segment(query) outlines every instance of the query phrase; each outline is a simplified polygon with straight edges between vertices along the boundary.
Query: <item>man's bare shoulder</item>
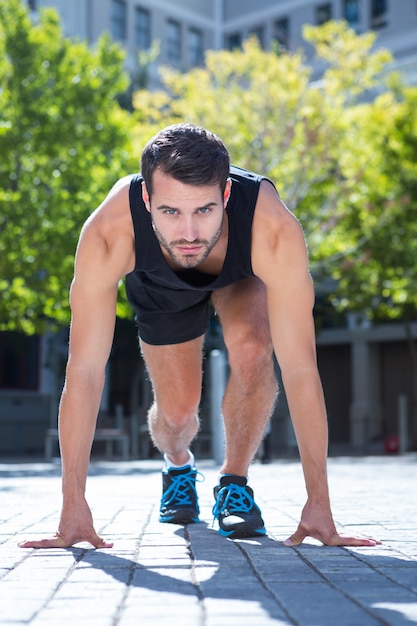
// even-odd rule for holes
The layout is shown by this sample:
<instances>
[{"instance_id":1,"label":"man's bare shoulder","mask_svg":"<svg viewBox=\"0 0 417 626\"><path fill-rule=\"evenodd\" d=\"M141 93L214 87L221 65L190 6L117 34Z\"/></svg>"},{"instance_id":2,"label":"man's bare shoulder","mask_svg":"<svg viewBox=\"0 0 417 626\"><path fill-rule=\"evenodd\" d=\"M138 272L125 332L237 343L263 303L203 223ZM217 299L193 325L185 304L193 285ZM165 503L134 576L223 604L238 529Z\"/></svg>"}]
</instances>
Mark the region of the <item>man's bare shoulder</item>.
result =
<instances>
[{"instance_id":1,"label":"man's bare shoulder","mask_svg":"<svg viewBox=\"0 0 417 626\"><path fill-rule=\"evenodd\" d=\"M96 208L86 221L85 228L96 229L104 236L108 236L112 234L114 227L122 227L124 222L128 227L131 226L131 221L129 203L129 193L130 185L133 175L129 175L122 178L116 182L100 205Z\"/></svg>"},{"instance_id":2,"label":"man's bare shoulder","mask_svg":"<svg viewBox=\"0 0 417 626\"><path fill-rule=\"evenodd\" d=\"M283 203L273 185L266 181L262 185L255 211L252 233L252 267L255 275L259 277L265 284L270 294L280 302L285 299L299 302L298 296L294 298L294 291L305 294L305 299L308 304L306 310L310 307L313 295L306 243L301 225L295 216Z\"/></svg>"},{"instance_id":3,"label":"man's bare shoulder","mask_svg":"<svg viewBox=\"0 0 417 626\"><path fill-rule=\"evenodd\" d=\"M106 271L110 270L109 278L117 279L122 277L131 271L134 266L134 234L129 203L129 190L132 176L126 176L117 182L97 209L89 216L82 229L76 257L76 270L87 268L90 272L98 263L103 270L102 275Z\"/></svg>"},{"instance_id":4,"label":"man's bare shoulder","mask_svg":"<svg viewBox=\"0 0 417 626\"><path fill-rule=\"evenodd\" d=\"M253 224L252 237L252 250L256 254L258 250L265 255L266 253L276 254L280 245L289 244L294 240L298 243L301 239L304 243L303 231L298 220L290 210L285 205L274 186L268 180L264 180L261 184L256 205Z\"/></svg>"}]
</instances>

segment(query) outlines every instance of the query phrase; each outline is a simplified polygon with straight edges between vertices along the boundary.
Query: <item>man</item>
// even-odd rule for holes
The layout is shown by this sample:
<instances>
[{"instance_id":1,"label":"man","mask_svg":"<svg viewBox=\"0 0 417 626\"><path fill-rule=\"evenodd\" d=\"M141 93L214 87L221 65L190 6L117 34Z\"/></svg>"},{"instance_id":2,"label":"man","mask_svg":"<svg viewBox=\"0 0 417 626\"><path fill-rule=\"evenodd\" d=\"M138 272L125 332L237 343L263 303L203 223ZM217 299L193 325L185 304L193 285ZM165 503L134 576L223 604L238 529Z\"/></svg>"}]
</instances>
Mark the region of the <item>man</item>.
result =
<instances>
[{"instance_id":1,"label":"man","mask_svg":"<svg viewBox=\"0 0 417 626\"><path fill-rule=\"evenodd\" d=\"M98 548L112 546L96 534L85 494L89 458L104 381L104 373L113 338L118 284L125 275L128 298L136 311L141 348L153 386L154 402L149 412L149 427L154 443L165 456L160 522L186 524L199 521L195 462L189 447L198 430L198 411L201 390L203 337L208 327L210 299L221 321L231 372L223 402L226 448L218 485L214 487L214 512L221 535L232 538L263 535L266 531L260 510L247 483L249 466L257 450L273 409L277 393L272 356L273 350L279 362L302 461L308 497L297 530L284 544L297 545L310 535L329 545L375 545L376 540L342 536L337 532L331 514L326 473L327 421L322 389L317 368L312 310L314 297L302 227L283 204L270 180L230 166L227 149L216 136L200 127L182 123L162 130L146 145L141 158L141 174L122 178L84 225L78 245L70 297L72 318L66 379L60 406L59 424L63 479L63 504L58 532L50 539L22 542L21 547L67 547L84 540Z\"/></svg>"}]
</instances>

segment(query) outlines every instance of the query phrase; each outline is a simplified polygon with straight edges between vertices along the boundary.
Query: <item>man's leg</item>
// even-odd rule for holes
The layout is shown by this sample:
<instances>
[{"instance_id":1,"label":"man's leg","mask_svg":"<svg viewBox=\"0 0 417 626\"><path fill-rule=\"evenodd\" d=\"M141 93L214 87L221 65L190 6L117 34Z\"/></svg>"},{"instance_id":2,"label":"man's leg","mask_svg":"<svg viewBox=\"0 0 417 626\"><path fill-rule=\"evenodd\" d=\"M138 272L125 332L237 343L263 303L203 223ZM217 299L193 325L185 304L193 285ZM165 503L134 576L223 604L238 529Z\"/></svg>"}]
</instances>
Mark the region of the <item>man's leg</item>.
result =
<instances>
[{"instance_id":1,"label":"man's leg","mask_svg":"<svg viewBox=\"0 0 417 626\"><path fill-rule=\"evenodd\" d=\"M219 523L219 533L225 536L235 538L265 534L265 529L260 510L255 503L253 491L247 484L248 468L258 449L274 407L277 395L277 386L272 355L273 350L268 321L265 287L257 278L250 278L213 293L212 300L221 321L230 367L230 375L223 402L223 413L226 439L225 459L220 471L221 476L219 484L214 490L216 502L213 512Z\"/></svg>"},{"instance_id":2,"label":"man's leg","mask_svg":"<svg viewBox=\"0 0 417 626\"><path fill-rule=\"evenodd\" d=\"M155 445L162 453L166 454L175 465L181 465L187 462L189 445L198 431L198 409L200 401L202 378L202 353L203 337L198 338L184 343L162 346L151 345L141 342L141 349L153 388L154 402L149 411L148 417L150 434Z\"/></svg>"},{"instance_id":3,"label":"man's leg","mask_svg":"<svg viewBox=\"0 0 417 626\"><path fill-rule=\"evenodd\" d=\"M225 460L220 472L247 476L249 466L260 444L275 405L277 394L277 384L272 355L273 351L269 328L266 299L266 291L262 282L255 278L249 278L213 293L212 300L221 322L230 366L230 375L223 402L223 412L226 436Z\"/></svg>"},{"instance_id":4,"label":"man's leg","mask_svg":"<svg viewBox=\"0 0 417 626\"><path fill-rule=\"evenodd\" d=\"M190 453L189 446L199 430L198 409L200 401L202 377L202 354L203 336L191 341L174 345L154 346L141 342L142 352L153 387L154 401L148 413L149 430L154 444L164 455L166 467L163 471L163 493L161 503L160 521L183 524L198 521L199 510L195 486L196 472L193 458Z\"/></svg>"}]
</instances>

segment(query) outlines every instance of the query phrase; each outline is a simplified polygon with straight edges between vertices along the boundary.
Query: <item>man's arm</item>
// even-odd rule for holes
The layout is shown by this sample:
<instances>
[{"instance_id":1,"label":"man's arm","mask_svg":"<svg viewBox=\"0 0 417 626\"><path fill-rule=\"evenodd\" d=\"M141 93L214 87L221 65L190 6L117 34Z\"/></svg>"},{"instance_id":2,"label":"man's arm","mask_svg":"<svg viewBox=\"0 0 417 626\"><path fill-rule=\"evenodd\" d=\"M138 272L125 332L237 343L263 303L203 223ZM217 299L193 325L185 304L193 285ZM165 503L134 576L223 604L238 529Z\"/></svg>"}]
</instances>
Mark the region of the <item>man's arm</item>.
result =
<instances>
[{"instance_id":1,"label":"man's arm","mask_svg":"<svg viewBox=\"0 0 417 626\"><path fill-rule=\"evenodd\" d=\"M267 286L269 319L274 350L279 364L300 454L307 492L307 499L297 531L286 541L284 545L298 545L307 536L311 536L328 545L375 545L375 540L341 536L336 530L331 513L326 467L327 463L328 430L326 410L322 387L317 365L314 322L312 312L314 304L314 292L308 266L308 256L303 233L298 221L284 206L270 183L263 182L254 218L252 250L252 264L255 273Z\"/></svg>"},{"instance_id":2,"label":"man's arm","mask_svg":"<svg viewBox=\"0 0 417 626\"><path fill-rule=\"evenodd\" d=\"M127 190L126 186L111 194L96 213L88 220L82 231L76 255L74 277L70 291L71 319L69 351L65 383L60 403L59 418L59 434L62 463L62 478L63 502L59 528L54 537L36 541L21 542L21 547L67 547L81 541L87 541L96 547L111 547L94 530L91 512L85 499L85 489L90 455L104 383L106 364L110 353L114 332L117 294L119 280L132 269L132 234L129 228L131 222L123 216L126 214Z\"/></svg>"}]
</instances>

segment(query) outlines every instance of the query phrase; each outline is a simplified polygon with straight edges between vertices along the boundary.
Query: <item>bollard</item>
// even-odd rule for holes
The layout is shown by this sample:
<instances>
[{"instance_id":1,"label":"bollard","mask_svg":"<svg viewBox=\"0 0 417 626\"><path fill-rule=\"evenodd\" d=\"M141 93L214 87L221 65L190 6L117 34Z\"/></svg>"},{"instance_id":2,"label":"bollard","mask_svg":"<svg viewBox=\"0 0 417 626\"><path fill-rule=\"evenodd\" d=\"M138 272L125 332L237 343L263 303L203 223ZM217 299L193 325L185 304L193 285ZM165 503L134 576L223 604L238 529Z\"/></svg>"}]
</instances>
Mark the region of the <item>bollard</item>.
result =
<instances>
[{"instance_id":1,"label":"bollard","mask_svg":"<svg viewBox=\"0 0 417 626\"><path fill-rule=\"evenodd\" d=\"M115 427L120 430L124 430L124 420L123 405L119 404L116 404L115 409Z\"/></svg>"},{"instance_id":2,"label":"bollard","mask_svg":"<svg viewBox=\"0 0 417 626\"><path fill-rule=\"evenodd\" d=\"M403 454L408 451L408 424L407 395L401 394L398 398L398 422L399 444L399 452Z\"/></svg>"},{"instance_id":3,"label":"bollard","mask_svg":"<svg viewBox=\"0 0 417 626\"><path fill-rule=\"evenodd\" d=\"M210 409L211 431L212 457L217 464L222 465L224 458L224 446L225 442L224 427L222 412L222 402L226 385L226 357L223 351L216 349L210 352L209 359L210 385Z\"/></svg>"},{"instance_id":4,"label":"bollard","mask_svg":"<svg viewBox=\"0 0 417 626\"><path fill-rule=\"evenodd\" d=\"M121 431L124 431L125 424L124 423L124 414L123 405L121 404L116 404L115 409L115 428ZM117 444L118 448L118 453L122 456L124 456L123 451L123 444L124 443L120 442Z\"/></svg>"}]
</instances>

